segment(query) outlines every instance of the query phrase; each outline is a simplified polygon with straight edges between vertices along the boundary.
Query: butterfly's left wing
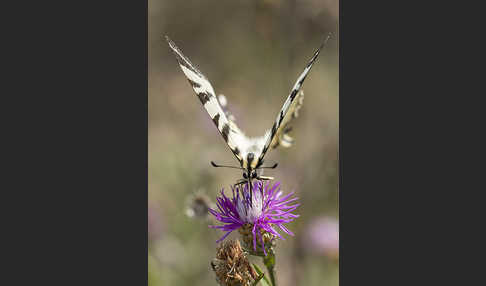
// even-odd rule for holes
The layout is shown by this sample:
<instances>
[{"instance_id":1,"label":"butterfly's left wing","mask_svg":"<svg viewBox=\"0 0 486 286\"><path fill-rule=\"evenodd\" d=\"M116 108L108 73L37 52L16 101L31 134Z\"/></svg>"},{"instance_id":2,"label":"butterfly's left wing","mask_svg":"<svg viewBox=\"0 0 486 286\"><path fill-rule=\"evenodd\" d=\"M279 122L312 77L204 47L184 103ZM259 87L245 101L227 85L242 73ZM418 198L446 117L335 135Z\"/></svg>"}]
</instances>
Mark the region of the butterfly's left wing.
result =
<instances>
[{"instance_id":1,"label":"butterfly's left wing","mask_svg":"<svg viewBox=\"0 0 486 286\"><path fill-rule=\"evenodd\" d=\"M293 87L291 92L284 104L273 125L271 130L267 131L266 135L266 140L262 150L259 156L258 162L262 162L263 158L270 147L275 147L282 142L281 135L286 135L285 127L301 106L303 98L303 93L298 93L308 73L311 69L319 54L321 50L330 37L330 34L326 39L316 51L297 80Z\"/></svg>"},{"instance_id":2,"label":"butterfly's left wing","mask_svg":"<svg viewBox=\"0 0 486 286\"><path fill-rule=\"evenodd\" d=\"M170 47L174 53L181 69L185 75L202 104L221 134L226 143L241 165L243 165L244 158L241 153L248 139L233 121L229 120L220 105L215 95L215 91L210 83L206 78L190 61L175 44L175 43L166 36L166 39Z\"/></svg>"}]
</instances>

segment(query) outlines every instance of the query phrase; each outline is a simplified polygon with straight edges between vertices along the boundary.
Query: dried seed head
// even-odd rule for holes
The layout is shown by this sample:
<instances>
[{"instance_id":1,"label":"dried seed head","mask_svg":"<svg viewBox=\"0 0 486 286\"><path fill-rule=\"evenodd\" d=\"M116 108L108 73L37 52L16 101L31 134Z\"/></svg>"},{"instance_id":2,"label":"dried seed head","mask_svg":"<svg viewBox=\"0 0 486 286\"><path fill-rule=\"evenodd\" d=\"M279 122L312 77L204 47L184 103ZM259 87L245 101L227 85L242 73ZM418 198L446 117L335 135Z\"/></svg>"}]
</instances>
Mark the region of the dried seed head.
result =
<instances>
[{"instance_id":1,"label":"dried seed head","mask_svg":"<svg viewBox=\"0 0 486 286\"><path fill-rule=\"evenodd\" d=\"M258 276L254 269L251 267L246 254L243 250L239 241L240 240L230 240L222 243L217 249L216 258L211 261L212 268L216 275L216 279L219 284L223 286L238 286L236 285L246 286L251 285L251 282L258 277Z\"/></svg>"}]
</instances>

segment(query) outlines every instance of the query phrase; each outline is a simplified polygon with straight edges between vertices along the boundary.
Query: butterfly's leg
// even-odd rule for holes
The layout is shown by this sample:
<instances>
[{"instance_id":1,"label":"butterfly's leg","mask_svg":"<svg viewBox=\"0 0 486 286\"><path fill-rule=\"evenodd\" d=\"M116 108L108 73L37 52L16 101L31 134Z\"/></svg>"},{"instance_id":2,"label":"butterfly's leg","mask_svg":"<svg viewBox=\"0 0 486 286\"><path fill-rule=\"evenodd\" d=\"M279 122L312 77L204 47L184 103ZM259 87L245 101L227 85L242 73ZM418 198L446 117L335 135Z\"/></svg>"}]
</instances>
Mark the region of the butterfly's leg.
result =
<instances>
[{"instance_id":1,"label":"butterfly's leg","mask_svg":"<svg viewBox=\"0 0 486 286\"><path fill-rule=\"evenodd\" d=\"M252 188L253 186L250 175L248 178L249 189L250 191L250 204L251 206L253 201L252 198L252 193L253 189Z\"/></svg>"},{"instance_id":2,"label":"butterfly's leg","mask_svg":"<svg viewBox=\"0 0 486 286\"><path fill-rule=\"evenodd\" d=\"M247 180L245 179L240 179L232 186L234 187L245 184L246 182L247 184ZM244 198L243 188L241 188L240 191L243 198Z\"/></svg>"},{"instance_id":3,"label":"butterfly's leg","mask_svg":"<svg viewBox=\"0 0 486 286\"><path fill-rule=\"evenodd\" d=\"M233 185L235 186L240 185L246 183L247 181L243 179L241 179L237 181L238 182Z\"/></svg>"}]
</instances>

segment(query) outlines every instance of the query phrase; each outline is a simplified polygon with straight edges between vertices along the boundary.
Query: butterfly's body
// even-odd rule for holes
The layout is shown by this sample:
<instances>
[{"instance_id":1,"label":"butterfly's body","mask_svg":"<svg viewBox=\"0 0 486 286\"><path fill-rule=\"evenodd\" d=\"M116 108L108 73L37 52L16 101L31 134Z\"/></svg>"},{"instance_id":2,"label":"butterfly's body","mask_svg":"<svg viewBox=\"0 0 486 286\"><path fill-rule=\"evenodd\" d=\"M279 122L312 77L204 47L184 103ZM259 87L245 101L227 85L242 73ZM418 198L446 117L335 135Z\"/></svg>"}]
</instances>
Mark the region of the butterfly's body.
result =
<instances>
[{"instance_id":1,"label":"butterfly's body","mask_svg":"<svg viewBox=\"0 0 486 286\"><path fill-rule=\"evenodd\" d=\"M263 136L254 138L249 138L239 129L234 121L229 119L227 115L223 110L215 95L213 87L203 74L197 69L172 41L166 36L168 42L170 47L176 56L178 62L183 72L186 76L193 89L230 149L239 162L240 168L244 171L242 179L237 183L243 183L248 182L251 188L251 183L252 179L258 179L267 180L272 178L258 175L256 171L262 168L275 168L276 164L272 167L262 167L265 156L269 148L275 148L280 145L288 148L294 140L287 134L290 130L287 126L290 121L298 115L298 111L302 104L303 100L303 92L299 92L301 86L323 46L325 41L314 54L295 84L291 92L278 115L271 129L267 130ZM216 167L220 166L212 163Z\"/></svg>"}]
</instances>

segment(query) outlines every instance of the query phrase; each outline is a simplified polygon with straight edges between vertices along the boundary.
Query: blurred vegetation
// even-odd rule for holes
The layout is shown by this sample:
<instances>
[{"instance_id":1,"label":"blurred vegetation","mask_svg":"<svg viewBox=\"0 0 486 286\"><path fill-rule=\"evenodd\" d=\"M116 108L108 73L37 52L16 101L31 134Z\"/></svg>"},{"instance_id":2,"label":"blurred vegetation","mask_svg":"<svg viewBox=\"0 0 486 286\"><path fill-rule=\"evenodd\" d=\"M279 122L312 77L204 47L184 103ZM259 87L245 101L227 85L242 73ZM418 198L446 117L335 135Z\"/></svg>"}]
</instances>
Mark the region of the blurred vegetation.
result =
<instances>
[{"instance_id":1,"label":"blurred vegetation","mask_svg":"<svg viewBox=\"0 0 486 286\"><path fill-rule=\"evenodd\" d=\"M230 185L242 176L240 171L229 169L214 169L209 165L210 160L237 165L236 161L216 129L179 68L163 37L167 34L206 76L211 82L217 94L224 94L228 101L228 108L235 115L237 124L250 136L260 136L271 126L297 78L314 52L328 32L334 33L303 85L305 96L304 105L293 125L294 146L269 151L266 162L279 162L279 168L265 173L281 181L283 192L295 191L302 205L295 212L302 215L287 227L295 233L295 237L285 236L287 240L277 242L277 271L279 285L338 285L338 262L336 256L313 250L310 243L304 239L311 223L319 217L338 218L338 72L338 0L299 0L285 1L273 0L183 1L149 0L149 108L149 285L217 285L210 264L216 250L216 241L223 233L207 227L211 220L187 217L186 211L191 195L202 190L213 201L223 186L227 191Z\"/></svg>"}]
</instances>

